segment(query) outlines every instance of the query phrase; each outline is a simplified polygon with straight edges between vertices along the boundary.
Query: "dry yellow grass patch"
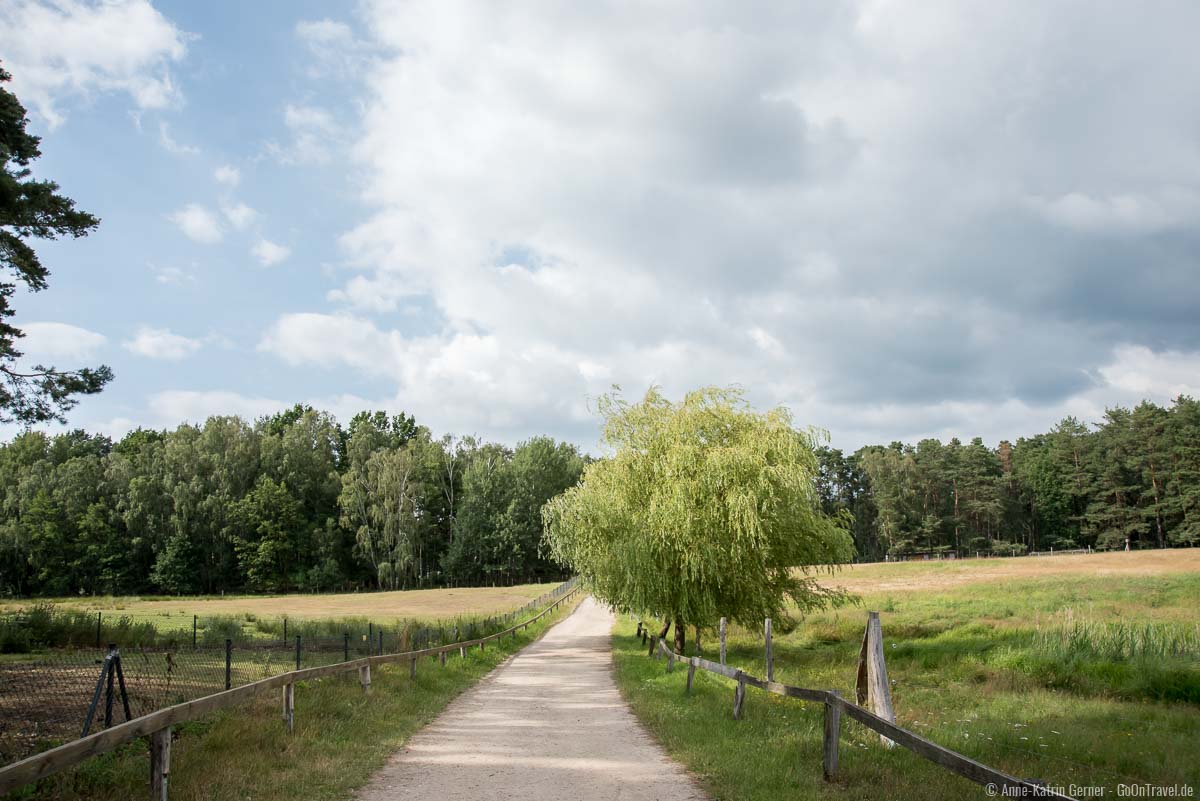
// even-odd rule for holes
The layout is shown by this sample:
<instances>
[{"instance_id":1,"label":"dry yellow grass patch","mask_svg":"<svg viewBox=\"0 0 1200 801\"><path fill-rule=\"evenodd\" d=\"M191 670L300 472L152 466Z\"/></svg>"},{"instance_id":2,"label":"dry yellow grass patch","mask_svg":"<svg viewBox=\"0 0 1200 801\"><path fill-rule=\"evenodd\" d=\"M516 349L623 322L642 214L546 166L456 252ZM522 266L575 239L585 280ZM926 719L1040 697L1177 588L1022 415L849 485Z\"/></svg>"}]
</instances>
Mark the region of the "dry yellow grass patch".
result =
<instances>
[{"instance_id":1,"label":"dry yellow grass patch","mask_svg":"<svg viewBox=\"0 0 1200 801\"><path fill-rule=\"evenodd\" d=\"M857 593L901 592L942 589L975 583L1060 576L1098 576L1131 577L1200 572L1200 548L1111 552L1073 555L880 563L847 566L833 576L823 578L821 583Z\"/></svg>"},{"instance_id":2,"label":"dry yellow grass patch","mask_svg":"<svg viewBox=\"0 0 1200 801\"><path fill-rule=\"evenodd\" d=\"M140 618L188 616L190 626L190 615L240 615L248 613L263 617L288 617L294 619L365 617L378 621L408 618L433 620L472 615L486 616L514 609L551 590L556 584L546 583L508 587L441 589L314 595L239 596L235 597L185 597L165 599L120 598L65 598L52 601L78 608ZM30 601L4 604L8 607L27 606Z\"/></svg>"}]
</instances>

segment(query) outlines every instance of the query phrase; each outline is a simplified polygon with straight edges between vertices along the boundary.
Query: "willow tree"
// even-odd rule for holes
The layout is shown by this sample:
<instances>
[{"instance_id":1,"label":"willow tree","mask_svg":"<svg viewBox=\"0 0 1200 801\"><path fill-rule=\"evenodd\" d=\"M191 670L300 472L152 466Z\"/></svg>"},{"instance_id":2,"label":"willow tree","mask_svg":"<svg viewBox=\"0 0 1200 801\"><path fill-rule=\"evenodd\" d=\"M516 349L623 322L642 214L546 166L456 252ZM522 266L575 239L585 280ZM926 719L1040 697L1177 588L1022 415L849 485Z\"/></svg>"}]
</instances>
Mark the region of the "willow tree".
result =
<instances>
[{"instance_id":1,"label":"willow tree","mask_svg":"<svg viewBox=\"0 0 1200 801\"><path fill-rule=\"evenodd\" d=\"M675 404L652 388L640 403L627 403L616 393L601 397L598 407L604 419L603 441L613 452L611 457L588 465L579 484L550 501L542 511L552 557L573 566L597 598L624 612L654 615L675 626L675 650L683 652L686 626L711 627L723 616L746 625L759 625L766 616L788 623L793 612L823 607L841 596L817 583L817 574L851 558L854 550L846 519L823 515L815 487L818 462L814 451L820 432L796 430L788 411L781 407L757 414L738 390L709 387L692 392Z\"/></svg>"}]
</instances>

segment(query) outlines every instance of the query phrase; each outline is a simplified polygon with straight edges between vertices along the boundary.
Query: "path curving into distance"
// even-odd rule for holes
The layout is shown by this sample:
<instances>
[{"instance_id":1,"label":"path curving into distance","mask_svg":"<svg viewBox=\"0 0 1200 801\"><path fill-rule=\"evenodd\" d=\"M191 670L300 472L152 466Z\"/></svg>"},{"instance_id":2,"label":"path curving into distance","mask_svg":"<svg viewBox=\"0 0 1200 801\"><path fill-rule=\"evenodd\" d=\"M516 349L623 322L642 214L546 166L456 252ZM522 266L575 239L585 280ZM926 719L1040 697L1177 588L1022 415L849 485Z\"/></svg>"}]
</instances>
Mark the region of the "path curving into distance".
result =
<instances>
[{"instance_id":1,"label":"path curving into distance","mask_svg":"<svg viewBox=\"0 0 1200 801\"><path fill-rule=\"evenodd\" d=\"M359 801L520 799L524 801L613 801L703 801L706 797L685 772L644 732L620 696L612 677L610 635L614 615L589 597L573 613L449 705L435 721L415 735L359 793Z\"/></svg>"}]
</instances>

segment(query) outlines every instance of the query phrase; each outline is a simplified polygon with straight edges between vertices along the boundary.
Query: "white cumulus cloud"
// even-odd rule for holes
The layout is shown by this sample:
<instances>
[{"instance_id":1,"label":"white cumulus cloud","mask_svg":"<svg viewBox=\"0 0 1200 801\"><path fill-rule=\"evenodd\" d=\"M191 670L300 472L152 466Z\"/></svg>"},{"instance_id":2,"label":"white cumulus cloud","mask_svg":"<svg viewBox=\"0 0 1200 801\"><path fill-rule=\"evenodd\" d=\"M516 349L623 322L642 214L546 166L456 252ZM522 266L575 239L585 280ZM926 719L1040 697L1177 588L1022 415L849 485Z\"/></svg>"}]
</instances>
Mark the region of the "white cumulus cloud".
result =
<instances>
[{"instance_id":1,"label":"white cumulus cloud","mask_svg":"<svg viewBox=\"0 0 1200 801\"><path fill-rule=\"evenodd\" d=\"M291 251L288 247L273 242L264 238L259 240L252 248L252 255L264 266L274 266L286 260L289 256Z\"/></svg>"},{"instance_id":2,"label":"white cumulus cloud","mask_svg":"<svg viewBox=\"0 0 1200 801\"><path fill-rule=\"evenodd\" d=\"M239 184L241 177L240 172L237 168L230 165L220 165L214 172L214 179L219 183L229 187L235 187Z\"/></svg>"},{"instance_id":3,"label":"white cumulus cloud","mask_svg":"<svg viewBox=\"0 0 1200 801\"><path fill-rule=\"evenodd\" d=\"M99 92L126 92L138 108L163 108L174 102L179 95L171 74L171 66L185 57L187 36L146 0L56 0L50 3L33 0L8 0L0 5L0 49L6 69L14 75L13 86L18 96L53 128L64 122L63 102L73 98L87 99Z\"/></svg>"},{"instance_id":4,"label":"white cumulus cloud","mask_svg":"<svg viewBox=\"0 0 1200 801\"><path fill-rule=\"evenodd\" d=\"M225 390L204 391L184 390L169 390L155 393L149 397L148 409L152 418L161 426L173 427L185 422L201 424L210 416L227 415L239 415L249 420L277 412L292 405L282 401Z\"/></svg>"},{"instance_id":5,"label":"white cumulus cloud","mask_svg":"<svg viewBox=\"0 0 1200 801\"><path fill-rule=\"evenodd\" d=\"M188 238L204 244L214 244L220 242L223 238L223 233L219 222L215 214L203 206L193 203L169 215L168 219L175 223Z\"/></svg>"},{"instance_id":6,"label":"white cumulus cloud","mask_svg":"<svg viewBox=\"0 0 1200 801\"><path fill-rule=\"evenodd\" d=\"M178 361L191 355L202 347L202 341L173 333L169 329L141 326L133 338L122 344L129 351L148 358L163 360Z\"/></svg>"},{"instance_id":7,"label":"white cumulus cloud","mask_svg":"<svg viewBox=\"0 0 1200 801\"><path fill-rule=\"evenodd\" d=\"M221 210L224 216L235 229L239 230L243 230L250 226L258 216L257 211L242 202L222 204Z\"/></svg>"},{"instance_id":8,"label":"white cumulus cloud","mask_svg":"<svg viewBox=\"0 0 1200 801\"><path fill-rule=\"evenodd\" d=\"M104 335L73 325L57 322L28 322L19 326L27 335L16 343L17 348L23 352L27 362L53 362L59 360L74 362L86 362L94 358L98 350L106 344L107 340Z\"/></svg>"}]
</instances>

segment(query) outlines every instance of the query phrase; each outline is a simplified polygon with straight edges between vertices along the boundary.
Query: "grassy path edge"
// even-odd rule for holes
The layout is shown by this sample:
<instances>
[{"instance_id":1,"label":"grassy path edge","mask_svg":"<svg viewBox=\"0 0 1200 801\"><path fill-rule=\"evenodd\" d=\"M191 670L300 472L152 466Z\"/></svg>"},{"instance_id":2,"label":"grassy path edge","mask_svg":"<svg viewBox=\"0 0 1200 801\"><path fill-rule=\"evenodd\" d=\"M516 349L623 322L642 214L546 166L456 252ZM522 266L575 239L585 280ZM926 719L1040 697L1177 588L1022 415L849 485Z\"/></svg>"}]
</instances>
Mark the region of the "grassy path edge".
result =
<instances>
[{"instance_id":1,"label":"grassy path edge","mask_svg":"<svg viewBox=\"0 0 1200 801\"><path fill-rule=\"evenodd\" d=\"M170 794L172 801L239 801L250 798L265 801L331 801L350 798L410 736L435 718L453 700L534 641L575 609L582 595L513 637L500 639L482 652L474 648L465 659L450 655L444 668L434 658L420 661L416 679L409 678L407 665L388 665L372 670L373 694L365 695L353 673L297 684L295 693L296 731L289 736L282 725L278 694L268 692L241 706L177 728L172 751ZM148 757L146 741L139 741L4 796L6 800L39 801L46 799L114 801L143 797L148 793Z\"/></svg>"}]
</instances>

